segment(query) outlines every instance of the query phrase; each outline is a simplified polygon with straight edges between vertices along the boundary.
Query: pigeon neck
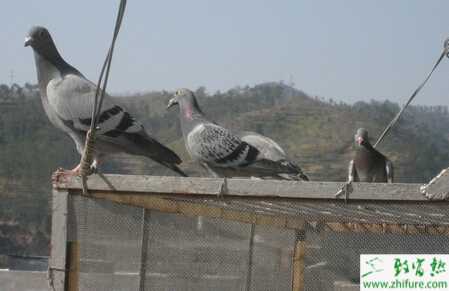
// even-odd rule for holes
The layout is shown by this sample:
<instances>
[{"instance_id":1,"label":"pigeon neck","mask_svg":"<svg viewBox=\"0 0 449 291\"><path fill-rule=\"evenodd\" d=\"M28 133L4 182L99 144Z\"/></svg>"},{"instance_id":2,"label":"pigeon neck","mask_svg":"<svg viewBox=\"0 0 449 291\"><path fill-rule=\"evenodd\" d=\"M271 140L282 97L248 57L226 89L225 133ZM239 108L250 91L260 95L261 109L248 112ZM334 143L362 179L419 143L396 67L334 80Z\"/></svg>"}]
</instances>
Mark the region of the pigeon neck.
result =
<instances>
[{"instance_id":1,"label":"pigeon neck","mask_svg":"<svg viewBox=\"0 0 449 291\"><path fill-rule=\"evenodd\" d=\"M368 142L363 143L365 144L360 145L357 147L359 152L374 153L378 153L378 151Z\"/></svg>"},{"instance_id":2,"label":"pigeon neck","mask_svg":"<svg viewBox=\"0 0 449 291\"><path fill-rule=\"evenodd\" d=\"M375 148L368 142L367 142L362 146L365 148L370 151L375 151Z\"/></svg>"},{"instance_id":3,"label":"pigeon neck","mask_svg":"<svg viewBox=\"0 0 449 291\"><path fill-rule=\"evenodd\" d=\"M75 74L80 75L79 71L65 61L60 54L54 44L55 43L51 43L49 48L45 50L40 50L39 48L36 50L34 52L37 57L46 61L59 71L62 76L63 76L67 74Z\"/></svg>"},{"instance_id":4,"label":"pigeon neck","mask_svg":"<svg viewBox=\"0 0 449 291\"><path fill-rule=\"evenodd\" d=\"M192 103L185 100L182 100L179 105L180 105L180 118L181 128L184 138L186 138L188 133L199 124L206 122L207 122L200 108Z\"/></svg>"},{"instance_id":5,"label":"pigeon neck","mask_svg":"<svg viewBox=\"0 0 449 291\"><path fill-rule=\"evenodd\" d=\"M181 118L186 119L184 120L192 121L196 119L203 119L203 113L199 107L197 103L191 102L182 101L180 104L181 110L180 109Z\"/></svg>"},{"instance_id":6,"label":"pigeon neck","mask_svg":"<svg viewBox=\"0 0 449 291\"><path fill-rule=\"evenodd\" d=\"M34 50L34 54L37 71L37 76L39 85L41 90L45 90L49 82L53 79L57 78L61 78L68 74L74 74L82 76L80 72L70 65L60 56L59 52L55 49L53 53L46 54L45 56Z\"/></svg>"},{"instance_id":7,"label":"pigeon neck","mask_svg":"<svg viewBox=\"0 0 449 291\"><path fill-rule=\"evenodd\" d=\"M36 52L34 52L35 61L36 65L37 75L39 85L41 92L42 90L46 91L47 86L49 82L53 79L62 77L61 76L61 72L53 64Z\"/></svg>"}]
</instances>

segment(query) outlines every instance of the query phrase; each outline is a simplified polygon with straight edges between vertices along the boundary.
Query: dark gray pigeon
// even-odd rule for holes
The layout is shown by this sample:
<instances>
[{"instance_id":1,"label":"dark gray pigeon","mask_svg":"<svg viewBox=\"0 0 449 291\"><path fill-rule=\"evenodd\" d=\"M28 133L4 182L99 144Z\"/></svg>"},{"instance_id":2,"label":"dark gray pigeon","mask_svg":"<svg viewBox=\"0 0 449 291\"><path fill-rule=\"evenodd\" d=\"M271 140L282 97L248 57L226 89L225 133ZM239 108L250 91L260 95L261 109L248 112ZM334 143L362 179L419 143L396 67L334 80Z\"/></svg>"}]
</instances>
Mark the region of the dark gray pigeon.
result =
<instances>
[{"instance_id":1,"label":"dark gray pigeon","mask_svg":"<svg viewBox=\"0 0 449 291\"><path fill-rule=\"evenodd\" d=\"M374 148L369 142L367 129L359 128L355 135L355 144L356 148L354 158L349 165L348 182L364 182L393 183L393 165L386 157Z\"/></svg>"},{"instance_id":2,"label":"dark gray pigeon","mask_svg":"<svg viewBox=\"0 0 449 291\"><path fill-rule=\"evenodd\" d=\"M187 89L181 89L176 92L174 97L168 103L168 108L176 104L180 106L180 119L181 127L186 148L193 160L198 162L210 172L213 176L236 177L248 176L261 177L272 177L281 174L298 174L298 169L289 163L267 159L264 155L257 147L252 145L230 131L207 119L200 108L193 92Z\"/></svg>"},{"instance_id":3,"label":"dark gray pigeon","mask_svg":"<svg viewBox=\"0 0 449 291\"><path fill-rule=\"evenodd\" d=\"M46 28L37 26L31 29L25 41L25 45L33 48L41 97L44 109L52 124L66 133L74 140L77 149L80 154L84 151L85 137L91 122L91 114L93 107L96 85L87 79L76 69L65 61L60 55L50 34ZM147 134L142 125L120 106L113 104L109 96L105 95L98 123L99 128L96 132L96 139L93 168L98 166L99 161L107 155L122 152L133 155L145 156L167 167L181 175L186 176L177 166L182 160L172 151ZM79 174L79 165L72 170L64 173L71 174Z\"/></svg>"}]
</instances>

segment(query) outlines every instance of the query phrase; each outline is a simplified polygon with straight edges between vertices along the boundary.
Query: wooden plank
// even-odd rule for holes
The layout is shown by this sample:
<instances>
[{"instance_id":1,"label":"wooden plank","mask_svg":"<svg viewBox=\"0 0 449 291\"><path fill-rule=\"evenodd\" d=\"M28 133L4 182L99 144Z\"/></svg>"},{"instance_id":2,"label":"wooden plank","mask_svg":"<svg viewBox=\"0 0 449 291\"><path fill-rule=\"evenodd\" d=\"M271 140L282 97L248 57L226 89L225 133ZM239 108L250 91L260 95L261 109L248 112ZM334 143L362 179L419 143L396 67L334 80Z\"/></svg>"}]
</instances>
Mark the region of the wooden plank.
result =
<instances>
[{"instance_id":1,"label":"wooden plank","mask_svg":"<svg viewBox=\"0 0 449 291\"><path fill-rule=\"evenodd\" d=\"M234 210L230 210L216 206L211 206L203 204L198 204L182 201L169 200L161 196L151 195L131 194L107 192L90 192L90 197L112 201L118 203L166 212L180 214L193 217L202 216L212 218L216 218L235 221L252 224L260 225L273 226L281 228L298 229L303 229L305 223L303 219L293 216L274 216ZM74 195L81 194L80 190L76 191L69 192Z\"/></svg>"},{"instance_id":2,"label":"wooden plank","mask_svg":"<svg viewBox=\"0 0 449 291\"><path fill-rule=\"evenodd\" d=\"M304 291L305 287L304 277L304 273L305 243L306 245L305 238L305 232L306 231L302 230L297 232L296 241L293 256L293 261L292 284L292 291Z\"/></svg>"},{"instance_id":3,"label":"wooden plank","mask_svg":"<svg viewBox=\"0 0 449 291\"><path fill-rule=\"evenodd\" d=\"M249 241L248 258L248 264L246 280L246 284L245 289L246 291L250 291L251 290L252 276L253 263L254 247L254 245L255 225L251 224Z\"/></svg>"},{"instance_id":4,"label":"wooden plank","mask_svg":"<svg viewBox=\"0 0 449 291\"><path fill-rule=\"evenodd\" d=\"M344 184L339 182L312 182L290 181L268 180L256 180L230 179L226 185L230 195L241 196L271 197L294 198L327 199L336 199L334 195ZM421 201L426 200L419 191L418 184L398 184L376 183L353 183L354 192L350 194L350 200L416 200Z\"/></svg>"},{"instance_id":5,"label":"wooden plank","mask_svg":"<svg viewBox=\"0 0 449 291\"><path fill-rule=\"evenodd\" d=\"M334 284L334 291L359 291L360 289L360 288L359 284L351 283L353 282L341 281L335 281Z\"/></svg>"},{"instance_id":6,"label":"wooden plank","mask_svg":"<svg viewBox=\"0 0 449 291\"><path fill-rule=\"evenodd\" d=\"M93 175L88 178L88 187L90 191L105 191L130 192L150 194L187 195L216 196L220 194L228 196L248 197L295 198L318 199L344 199L344 197L335 198L334 194L343 186L344 182L312 182L244 179L227 179L224 188L224 179L216 178L197 178L121 175ZM428 200L420 191L421 184L353 183L353 191L350 195L350 200L373 200L406 201L424 201ZM71 177L65 182L57 183L56 187L60 189L74 189L78 190L82 188L80 177ZM221 193L223 187L226 193Z\"/></svg>"},{"instance_id":7,"label":"wooden plank","mask_svg":"<svg viewBox=\"0 0 449 291\"><path fill-rule=\"evenodd\" d=\"M148 249L150 221L149 222L150 216L150 211L146 208L142 209L142 221L141 236L142 234L141 247L140 267L139 274L139 291L145 291L145 287L147 279L146 280L147 266L147 258L148 260L147 251Z\"/></svg>"},{"instance_id":8,"label":"wooden plank","mask_svg":"<svg viewBox=\"0 0 449 291\"><path fill-rule=\"evenodd\" d=\"M49 291L48 280L48 276L47 272L34 271L30 271L4 270L0 269L0 282L1 290L8 291L13 291L17 290L20 291L24 290L43 291Z\"/></svg>"},{"instance_id":9,"label":"wooden plank","mask_svg":"<svg viewBox=\"0 0 449 291\"><path fill-rule=\"evenodd\" d=\"M67 246L68 251L67 252L67 268L68 272L67 281L67 291L79 291L79 283L80 261L80 254L79 243L75 241L71 242L67 243L68 248Z\"/></svg>"},{"instance_id":10,"label":"wooden plank","mask_svg":"<svg viewBox=\"0 0 449 291\"><path fill-rule=\"evenodd\" d=\"M343 223L334 222L330 223L324 223L324 230L328 231L337 232L369 233L383 234L386 233L406 235L424 235L422 234L431 235L449 235L449 227L445 226L414 225L394 224L362 223Z\"/></svg>"},{"instance_id":11,"label":"wooden plank","mask_svg":"<svg viewBox=\"0 0 449 291\"><path fill-rule=\"evenodd\" d=\"M207 178L188 178L169 176L164 177L154 176L126 175L121 175L109 174L107 175L92 175L88 177L87 183L89 190L112 191L117 191L153 193L194 194L209 194L217 196L219 194L223 184L223 179ZM81 177L69 177L67 181L56 184L55 187L62 189L82 189Z\"/></svg>"},{"instance_id":12,"label":"wooden plank","mask_svg":"<svg viewBox=\"0 0 449 291\"><path fill-rule=\"evenodd\" d=\"M442 170L436 177L431 180L428 184L421 187L421 191L428 199L435 200L447 200L449 197L449 168Z\"/></svg>"},{"instance_id":13,"label":"wooden plank","mask_svg":"<svg viewBox=\"0 0 449 291\"><path fill-rule=\"evenodd\" d=\"M64 190L58 190L54 189L52 193L52 215L51 238L51 243L49 263L49 283L53 291L65 291L66 269L66 247L67 237L68 191Z\"/></svg>"}]
</instances>

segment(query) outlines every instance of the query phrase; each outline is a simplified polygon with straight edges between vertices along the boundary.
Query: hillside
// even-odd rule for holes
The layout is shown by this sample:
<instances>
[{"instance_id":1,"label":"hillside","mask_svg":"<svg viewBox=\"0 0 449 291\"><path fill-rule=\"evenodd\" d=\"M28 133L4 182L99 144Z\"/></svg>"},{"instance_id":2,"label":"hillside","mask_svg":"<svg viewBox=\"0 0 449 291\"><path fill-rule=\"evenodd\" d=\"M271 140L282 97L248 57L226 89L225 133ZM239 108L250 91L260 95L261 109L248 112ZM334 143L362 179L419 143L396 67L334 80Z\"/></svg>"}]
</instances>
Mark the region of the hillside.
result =
<instances>
[{"instance_id":1,"label":"hillside","mask_svg":"<svg viewBox=\"0 0 449 291\"><path fill-rule=\"evenodd\" d=\"M292 159L296 160L313 180L341 181L346 178L347 162L351 159L353 135L358 126L368 128L373 143L399 109L399 105L387 101L383 102L373 101L369 103L359 102L353 105L309 97L303 92L279 83L267 83L250 88L239 88L230 90L224 93L206 94L203 87L197 90L200 104L205 112L216 121L234 130L252 130L266 135L278 141L286 150ZM392 132L378 148L395 163L397 182L425 182L445 166L449 165L449 117L446 107L415 107L409 109ZM178 152L184 160L189 160L182 139L176 109L164 110L170 95L166 92L154 92L139 96L118 98L118 100L143 120L147 129Z\"/></svg>"},{"instance_id":2,"label":"hillside","mask_svg":"<svg viewBox=\"0 0 449 291\"><path fill-rule=\"evenodd\" d=\"M210 94L203 87L196 90L202 109L216 121L234 130L253 130L273 138L283 146L293 160L299 164L312 180L341 181L346 180L347 164L351 156L353 134L358 127L366 127L374 140L399 109L399 105L386 101L359 102L352 105L308 96L301 91L281 83L265 83L252 87L239 87L227 91ZM47 253L49 211L50 175L58 166L73 167L79 159L72 141L61 132L52 127L44 114L36 87L27 84L23 89L16 85L11 87L0 85L0 195L3 201L0 207L0 253L13 253L43 255ZM398 182L425 182L449 164L449 115L446 107L415 107L410 108L379 149L393 161ZM181 167L193 175L202 175L202 169L190 162L184 148L176 108L168 111L165 108L171 93L163 91L124 97L116 97L116 101L122 104L139 119L143 122L149 132L176 151L186 161ZM164 175L170 172L143 158L120 157L110 161L105 165L104 172Z\"/></svg>"}]
</instances>

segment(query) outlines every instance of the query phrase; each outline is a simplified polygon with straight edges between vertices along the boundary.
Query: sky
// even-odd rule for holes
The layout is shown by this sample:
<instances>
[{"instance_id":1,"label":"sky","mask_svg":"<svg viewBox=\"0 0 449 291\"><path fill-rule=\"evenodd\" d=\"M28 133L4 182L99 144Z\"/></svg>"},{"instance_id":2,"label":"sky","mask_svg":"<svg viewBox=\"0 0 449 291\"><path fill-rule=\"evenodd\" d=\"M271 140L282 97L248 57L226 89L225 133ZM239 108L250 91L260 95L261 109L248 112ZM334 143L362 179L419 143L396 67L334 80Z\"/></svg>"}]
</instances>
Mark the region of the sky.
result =
<instances>
[{"instance_id":1,"label":"sky","mask_svg":"<svg viewBox=\"0 0 449 291\"><path fill-rule=\"evenodd\" d=\"M155 90L173 90L180 87L195 89L203 85L211 92L270 81L292 80L296 87L311 95L349 102L387 99L403 103L428 73L442 49L443 42L449 35L448 0L326 0L228 0L224 1L198 0L149 0L143 1L129 0L121 32L117 42L108 89L111 94L123 94ZM31 49L22 47L24 39L31 25L44 25L49 29L63 57L91 80L96 80L110 42L119 1L96 1L17 0L5 1L0 12L0 83L9 83L11 70L17 83L36 82L36 73ZM445 59L414 103L428 105L449 105L449 59Z\"/></svg>"}]
</instances>

